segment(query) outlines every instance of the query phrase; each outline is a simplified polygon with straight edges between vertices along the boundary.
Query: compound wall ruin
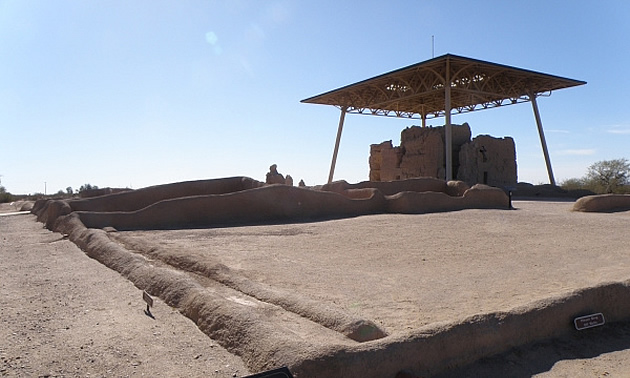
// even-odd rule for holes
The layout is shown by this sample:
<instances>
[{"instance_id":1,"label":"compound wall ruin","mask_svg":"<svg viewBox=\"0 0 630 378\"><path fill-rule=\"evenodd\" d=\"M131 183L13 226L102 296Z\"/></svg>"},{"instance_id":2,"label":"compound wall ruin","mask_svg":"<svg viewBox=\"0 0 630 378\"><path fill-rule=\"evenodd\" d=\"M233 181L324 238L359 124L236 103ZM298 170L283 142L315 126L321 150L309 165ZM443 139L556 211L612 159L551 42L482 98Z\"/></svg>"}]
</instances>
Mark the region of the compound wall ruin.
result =
<instances>
[{"instance_id":1,"label":"compound wall ruin","mask_svg":"<svg viewBox=\"0 0 630 378\"><path fill-rule=\"evenodd\" d=\"M370 166L370 181L389 181L421 177L445 178L445 130L444 126L434 127L423 127L413 126L405 129L401 132L401 146L393 146L391 140L371 145L369 162ZM479 183L499 187L515 186L517 181L515 144L511 137L497 138L486 135L477 136L471 140L471 130L468 124L452 125L453 177L472 185Z\"/></svg>"}]
</instances>

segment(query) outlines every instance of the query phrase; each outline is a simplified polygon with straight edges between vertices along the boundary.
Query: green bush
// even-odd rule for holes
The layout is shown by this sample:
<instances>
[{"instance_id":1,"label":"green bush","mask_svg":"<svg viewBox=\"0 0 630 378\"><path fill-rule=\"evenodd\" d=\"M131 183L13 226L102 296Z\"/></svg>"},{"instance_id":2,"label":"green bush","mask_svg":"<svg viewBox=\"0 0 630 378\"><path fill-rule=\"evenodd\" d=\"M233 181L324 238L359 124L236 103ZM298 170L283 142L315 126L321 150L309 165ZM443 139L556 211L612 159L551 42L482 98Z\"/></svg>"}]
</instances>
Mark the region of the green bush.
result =
<instances>
[{"instance_id":1,"label":"green bush","mask_svg":"<svg viewBox=\"0 0 630 378\"><path fill-rule=\"evenodd\" d=\"M0 186L0 203L4 203L13 202L14 200L13 195L10 194L12 193L7 192L5 188L2 186Z\"/></svg>"},{"instance_id":2,"label":"green bush","mask_svg":"<svg viewBox=\"0 0 630 378\"><path fill-rule=\"evenodd\" d=\"M582 179L576 178L572 178L564 181L560 183L560 186L564 189L569 191L572 190L579 190L586 189L586 184L584 180Z\"/></svg>"}]
</instances>

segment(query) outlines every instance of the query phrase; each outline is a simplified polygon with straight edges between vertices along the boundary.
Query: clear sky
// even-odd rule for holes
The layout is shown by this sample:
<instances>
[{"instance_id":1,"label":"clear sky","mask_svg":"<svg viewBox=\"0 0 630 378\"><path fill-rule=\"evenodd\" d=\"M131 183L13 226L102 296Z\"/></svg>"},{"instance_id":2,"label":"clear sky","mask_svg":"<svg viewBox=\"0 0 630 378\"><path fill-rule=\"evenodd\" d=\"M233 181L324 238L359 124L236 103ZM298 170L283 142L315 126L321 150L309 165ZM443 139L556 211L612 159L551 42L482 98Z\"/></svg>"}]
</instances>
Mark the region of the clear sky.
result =
<instances>
[{"instance_id":1,"label":"clear sky","mask_svg":"<svg viewBox=\"0 0 630 378\"><path fill-rule=\"evenodd\" d=\"M102 187L140 187L180 181L244 175L263 181L270 165L276 163L279 172L312 185L326 183L340 113L335 107L300 103L305 98L433 57L431 36L435 36L435 56L450 53L586 81L588 85L556 91L538 102L557 181L583 176L592 162L630 156L630 107L628 100L630 57L630 1L574 1L472 1L426 0L402 1L278 0L168 1L0 0L0 181L10 193L56 192L88 183ZM547 183L547 175L530 103L453 116L453 123L469 122L474 135L512 136L516 141L519 182ZM346 116L335 178L355 182L368 180L369 145L391 139L398 146L401 130L421 121L354 115ZM429 120L429 125L443 125L444 118Z\"/></svg>"}]
</instances>

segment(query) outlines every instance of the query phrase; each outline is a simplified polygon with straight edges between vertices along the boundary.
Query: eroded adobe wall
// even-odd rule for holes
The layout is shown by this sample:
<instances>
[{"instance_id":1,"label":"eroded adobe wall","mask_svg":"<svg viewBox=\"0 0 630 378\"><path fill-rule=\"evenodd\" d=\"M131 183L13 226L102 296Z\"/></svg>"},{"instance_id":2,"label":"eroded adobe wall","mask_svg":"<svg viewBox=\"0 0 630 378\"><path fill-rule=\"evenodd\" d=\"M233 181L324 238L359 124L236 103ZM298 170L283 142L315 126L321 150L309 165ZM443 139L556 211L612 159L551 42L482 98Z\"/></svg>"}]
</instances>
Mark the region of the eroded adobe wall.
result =
<instances>
[{"instance_id":1,"label":"eroded adobe wall","mask_svg":"<svg viewBox=\"0 0 630 378\"><path fill-rule=\"evenodd\" d=\"M437 178L443 175L445 163L444 143L443 134L439 128L412 126L401 131L401 146L403 153L400 166L402 178L423 177L432 177Z\"/></svg>"},{"instance_id":2,"label":"eroded adobe wall","mask_svg":"<svg viewBox=\"0 0 630 378\"><path fill-rule=\"evenodd\" d=\"M279 223L305 222L352 217L363 215L389 213L419 213L462 210L468 208L486 208L509 209L509 197L500 189L479 185L469 188L462 182L450 182L427 178L392 182L349 184L345 182L335 182L323 186L321 190L278 184L260 186L253 188L238 186L236 190L212 194L208 188L223 189L226 183L234 180L205 180L206 194L186 195L199 189L200 182L196 181L152 187L147 189L107 195L89 200L74 201L60 200L39 200L31 210L44 225L54 231L61 219L70 216L76 217L85 227L99 229L110 227L121 230L173 229L207 227L219 227ZM141 208L129 204L142 200L141 195L147 196L144 202L155 199L155 202ZM240 183L258 183L254 180L243 178ZM180 192L182 197L173 197Z\"/></svg>"},{"instance_id":3,"label":"eroded adobe wall","mask_svg":"<svg viewBox=\"0 0 630 378\"><path fill-rule=\"evenodd\" d=\"M458 180L464 181L470 184L475 183L479 183L499 187L508 187L515 186L517 181L517 177L516 154L514 141L512 137L497 138L486 135L482 135L476 137L470 142L463 145L459 153L460 165L457 176Z\"/></svg>"},{"instance_id":4,"label":"eroded adobe wall","mask_svg":"<svg viewBox=\"0 0 630 378\"><path fill-rule=\"evenodd\" d=\"M630 210L630 195L626 194L605 194L601 195L591 195L580 198L575 203L572 209L573 211L590 212L607 212L626 211Z\"/></svg>"},{"instance_id":5,"label":"eroded adobe wall","mask_svg":"<svg viewBox=\"0 0 630 378\"><path fill-rule=\"evenodd\" d=\"M444 178L445 174L445 128L441 126L437 127L427 127L411 126L401 131L401 145L396 147L389 141L371 145L370 154L370 181L389 181L421 177ZM460 125L452 125L453 166L455 174L459 166L459 152L462 145L470 141L471 131L468 123Z\"/></svg>"},{"instance_id":6,"label":"eroded adobe wall","mask_svg":"<svg viewBox=\"0 0 630 378\"><path fill-rule=\"evenodd\" d=\"M389 181L422 177L445 178L445 130L444 126L434 127L423 127L413 126L402 130L401 135L401 147L393 146L391 141L371 145L370 152L370 181ZM517 180L516 165L516 156L514 140L510 137L496 138L485 135L476 137L471 142L471 130L468 124L452 125L453 177L472 185L479 183L501 187L514 186Z\"/></svg>"},{"instance_id":7,"label":"eroded adobe wall","mask_svg":"<svg viewBox=\"0 0 630 378\"><path fill-rule=\"evenodd\" d=\"M399 180L402 178L400 166L402 155L401 147L393 147L391 140L376 144L370 145L370 156L369 160L370 170L370 181L388 181Z\"/></svg>"}]
</instances>

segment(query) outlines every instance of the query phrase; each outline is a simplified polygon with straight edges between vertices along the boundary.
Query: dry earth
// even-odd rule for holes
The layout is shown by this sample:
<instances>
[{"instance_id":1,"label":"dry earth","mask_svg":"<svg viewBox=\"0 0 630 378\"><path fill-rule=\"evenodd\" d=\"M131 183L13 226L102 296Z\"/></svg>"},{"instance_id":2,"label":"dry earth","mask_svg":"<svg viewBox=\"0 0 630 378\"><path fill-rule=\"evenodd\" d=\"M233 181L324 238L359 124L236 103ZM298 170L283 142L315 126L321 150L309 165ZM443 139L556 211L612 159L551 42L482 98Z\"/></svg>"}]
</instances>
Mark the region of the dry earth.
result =
<instances>
[{"instance_id":1,"label":"dry earth","mask_svg":"<svg viewBox=\"0 0 630 378\"><path fill-rule=\"evenodd\" d=\"M416 215L385 214L313 223L208 229L119 232L121 236L164 248L172 256L185 256L208 265L221 263L253 281L335 306L360 318L372 320L391 334L399 334L434 322L451 321L475 314L508 310L534 301L605 282L630 279L630 235L627 231L630 212L607 214L570 212L572 202L514 202L518 210L474 210Z\"/></svg>"},{"instance_id":2,"label":"dry earth","mask_svg":"<svg viewBox=\"0 0 630 378\"><path fill-rule=\"evenodd\" d=\"M142 299L141 291L120 275L88 257L72 243L45 229L35 220L35 216L28 215L0 216L0 375L24 377L124 377L128 376L197 377L240 377L249 373L239 358L229 353L199 330L195 324L156 298L152 312L154 319L144 314L146 306Z\"/></svg>"},{"instance_id":3,"label":"dry earth","mask_svg":"<svg viewBox=\"0 0 630 378\"><path fill-rule=\"evenodd\" d=\"M391 334L400 334L433 322L455 320L472 314L510 309L539 299L606 282L630 279L627 227L630 213L592 214L569 212L572 203L517 201L517 211L477 210L421 215L379 215L316 223L213 229L116 233L124 237L158 245L175 255L181 254L211 263L220 262L248 279L275 288L291 291L373 321ZM154 375L173 376L238 376L247 374L242 362L199 332L194 324L158 300L154 310L155 320L144 315L139 290L116 273L89 259L73 244L41 228L32 215L0 217L0 272L2 279L0 314L2 320L0 356L3 375L99 376ZM526 376L573 377L626 376L630 362L630 324L618 323L551 341L517 348L505 354L476 363L444 376Z\"/></svg>"}]
</instances>

